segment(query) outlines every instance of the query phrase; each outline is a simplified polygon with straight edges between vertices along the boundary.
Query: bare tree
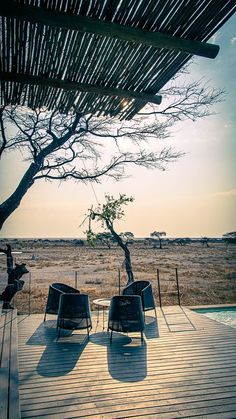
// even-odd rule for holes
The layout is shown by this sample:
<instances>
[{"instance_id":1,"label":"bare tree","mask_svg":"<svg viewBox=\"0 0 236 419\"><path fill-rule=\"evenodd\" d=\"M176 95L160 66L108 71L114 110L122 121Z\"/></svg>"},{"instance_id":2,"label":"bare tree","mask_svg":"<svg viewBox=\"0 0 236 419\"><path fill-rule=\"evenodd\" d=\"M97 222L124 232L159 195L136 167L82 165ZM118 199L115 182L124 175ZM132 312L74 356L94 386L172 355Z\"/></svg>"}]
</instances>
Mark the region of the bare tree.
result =
<instances>
[{"instance_id":1,"label":"bare tree","mask_svg":"<svg viewBox=\"0 0 236 419\"><path fill-rule=\"evenodd\" d=\"M149 168L157 168L164 171L167 164L174 161L183 154L162 146L156 151L156 141L168 138L171 127L178 121L189 119L193 120L210 115L210 106L220 100L222 92L208 89L206 86L202 87L201 83L193 83L180 87L171 86L162 92L166 100L163 101L163 106L156 109L147 107L147 112L141 113L131 121L121 121L110 118L100 118L71 112L67 115L40 109L32 110L18 106L0 107L0 159L9 151L19 149L23 158L27 160L29 164L16 189L5 201L0 204L0 229L9 216L14 212L29 189L40 179L51 180L65 180L72 179L84 182L100 182L103 177L111 177L118 180L125 175L125 166L132 164ZM110 158L104 161L111 143L113 147Z\"/></svg>"},{"instance_id":2,"label":"bare tree","mask_svg":"<svg viewBox=\"0 0 236 419\"><path fill-rule=\"evenodd\" d=\"M166 232L161 232L155 231L151 233L150 232L150 236L155 239L154 240L156 243L156 239L154 238L157 238L159 243L159 249L162 249L162 237L166 236Z\"/></svg>"}]
</instances>

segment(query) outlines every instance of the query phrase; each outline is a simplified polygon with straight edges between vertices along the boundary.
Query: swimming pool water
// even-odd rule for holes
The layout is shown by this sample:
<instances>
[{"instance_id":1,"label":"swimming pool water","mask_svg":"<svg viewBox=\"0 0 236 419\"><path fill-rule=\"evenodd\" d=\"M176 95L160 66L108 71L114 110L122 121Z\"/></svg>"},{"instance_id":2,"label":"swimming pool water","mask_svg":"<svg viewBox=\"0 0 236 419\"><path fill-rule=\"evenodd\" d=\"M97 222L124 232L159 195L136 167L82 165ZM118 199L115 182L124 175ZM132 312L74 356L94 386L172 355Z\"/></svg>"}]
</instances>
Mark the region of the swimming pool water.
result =
<instances>
[{"instance_id":1,"label":"swimming pool water","mask_svg":"<svg viewBox=\"0 0 236 419\"><path fill-rule=\"evenodd\" d=\"M194 311L200 314L202 314L208 317L221 323L225 324L234 328L236 328L236 307L218 307L216 308L196 309Z\"/></svg>"}]
</instances>

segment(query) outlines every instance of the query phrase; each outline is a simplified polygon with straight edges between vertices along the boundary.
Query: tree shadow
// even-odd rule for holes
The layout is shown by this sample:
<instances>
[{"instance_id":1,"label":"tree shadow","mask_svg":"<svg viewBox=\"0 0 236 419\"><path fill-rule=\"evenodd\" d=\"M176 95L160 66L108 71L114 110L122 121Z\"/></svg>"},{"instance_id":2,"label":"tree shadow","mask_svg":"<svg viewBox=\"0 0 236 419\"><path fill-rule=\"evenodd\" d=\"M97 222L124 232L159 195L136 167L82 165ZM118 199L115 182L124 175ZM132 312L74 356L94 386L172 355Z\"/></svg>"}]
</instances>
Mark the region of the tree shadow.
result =
<instances>
[{"instance_id":1,"label":"tree shadow","mask_svg":"<svg viewBox=\"0 0 236 419\"><path fill-rule=\"evenodd\" d=\"M42 322L27 342L26 345L45 346L46 347L39 361L36 369L38 374L45 377L58 377L66 375L72 370L73 370L88 342L87 333L78 333L64 330L61 332L61 336L59 340L57 340L56 322L53 320L49 320L45 322Z\"/></svg>"}]
</instances>

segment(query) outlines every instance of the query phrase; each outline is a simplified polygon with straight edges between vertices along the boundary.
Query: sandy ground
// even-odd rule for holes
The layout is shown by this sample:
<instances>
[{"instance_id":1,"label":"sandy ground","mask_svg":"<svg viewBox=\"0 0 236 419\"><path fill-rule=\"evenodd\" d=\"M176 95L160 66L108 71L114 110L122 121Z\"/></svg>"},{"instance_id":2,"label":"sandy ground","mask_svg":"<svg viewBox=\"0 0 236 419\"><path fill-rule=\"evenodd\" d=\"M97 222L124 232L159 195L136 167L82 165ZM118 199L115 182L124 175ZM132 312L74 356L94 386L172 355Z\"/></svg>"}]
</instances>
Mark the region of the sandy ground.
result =
<instances>
[{"instance_id":1,"label":"sandy ground","mask_svg":"<svg viewBox=\"0 0 236 419\"><path fill-rule=\"evenodd\" d=\"M49 284L55 282L64 282L73 286L76 285L81 291L89 294L91 303L93 299L118 294L119 289L118 270L120 270L121 288L126 285L126 277L123 265L124 257L122 251L116 247L110 249L103 247L94 248L76 246L74 241L11 240L13 251L19 251L23 253L14 253L14 257L17 263L25 262L30 271L30 275L24 276L25 282L24 290L20 292L15 300L15 304L21 313L34 312L42 312L45 306ZM185 246L180 246L172 244L166 245L162 250L149 247L139 244L131 244L130 248L135 279L146 279L152 282L156 300L158 305L157 269L159 269L162 292L169 292L162 297L163 304L173 304L177 303L176 293L175 268L178 270L181 298L182 305L194 305L236 303L236 245L227 246L223 243L210 243L209 247L204 246L200 243L192 243ZM7 281L5 255L0 255L0 291L4 289ZM4 246L3 240L0 247Z\"/></svg>"}]
</instances>

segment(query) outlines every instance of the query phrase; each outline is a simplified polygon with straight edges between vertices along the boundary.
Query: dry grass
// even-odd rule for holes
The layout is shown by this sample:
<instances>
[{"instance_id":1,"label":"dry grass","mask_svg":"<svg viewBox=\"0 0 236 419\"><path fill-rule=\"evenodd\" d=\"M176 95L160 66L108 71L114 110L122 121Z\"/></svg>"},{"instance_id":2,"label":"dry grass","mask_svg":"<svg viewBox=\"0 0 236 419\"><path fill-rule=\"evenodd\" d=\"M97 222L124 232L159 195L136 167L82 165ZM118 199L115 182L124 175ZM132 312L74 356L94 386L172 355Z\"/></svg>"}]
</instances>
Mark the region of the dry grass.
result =
<instances>
[{"instance_id":1,"label":"dry grass","mask_svg":"<svg viewBox=\"0 0 236 419\"><path fill-rule=\"evenodd\" d=\"M162 250L144 247L137 244L130 246L135 279L147 279L152 282L157 304L158 300L156 273L156 269L160 269L161 290L171 292L162 299L164 304L176 304L175 285L175 268L178 268L179 279L182 305L195 305L229 303L236 303L236 246L226 246L222 243L212 243L208 249L198 242L185 246L170 245ZM47 295L48 285L53 282L64 282L74 286L76 279L75 271L77 271L77 284L81 292L88 293L91 301L96 298L114 295L118 293L118 269L121 269L121 287L125 286L126 278L123 266L123 252L117 248L110 249L100 248L93 249L85 247L77 247L71 242L52 242L44 243L39 241L29 242L14 241L12 250L20 250L24 252L16 256L18 262L25 262L31 273L31 284L28 276L24 289L16 298L15 303L20 312L28 313L29 307L29 287L31 292L30 310L34 313L44 311ZM0 258L1 289L6 286L5 259L3 254ZM32 260L33 254L37 260Z\"/></svg>"}]
</instances>

